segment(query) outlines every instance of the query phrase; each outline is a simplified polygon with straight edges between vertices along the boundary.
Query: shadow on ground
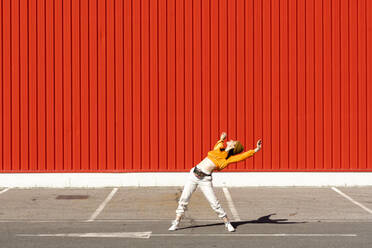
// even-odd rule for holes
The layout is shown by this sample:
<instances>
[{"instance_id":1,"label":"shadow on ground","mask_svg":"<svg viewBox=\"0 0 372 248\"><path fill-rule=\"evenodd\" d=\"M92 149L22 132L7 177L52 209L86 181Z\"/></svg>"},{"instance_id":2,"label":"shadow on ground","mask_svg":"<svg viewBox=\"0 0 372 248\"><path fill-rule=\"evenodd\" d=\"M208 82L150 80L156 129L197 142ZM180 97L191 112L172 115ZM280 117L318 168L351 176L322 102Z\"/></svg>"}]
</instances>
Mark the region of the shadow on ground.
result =
<instances>
[{"instance_id":1,"label":"shadow on ground","mask_svg":"<svg viewBox=\"0 0 372 248\"><path fill-rule=\"evenodd\" d=\"M237 227L246 224L298 224L307 223L305 222L288 222L288 219L271 219L270 217L277 214L273 213L275 214L271 214L264 216L263 216L255 220L242 221L238 221L232 222L230 223L235 227ZM179 228L178 230L193 228L205 227L216 226L224 225L224 223L220 222L218 223L207 224L201 225L193 225L186 227Z\"/></svg>"}]
</instances>

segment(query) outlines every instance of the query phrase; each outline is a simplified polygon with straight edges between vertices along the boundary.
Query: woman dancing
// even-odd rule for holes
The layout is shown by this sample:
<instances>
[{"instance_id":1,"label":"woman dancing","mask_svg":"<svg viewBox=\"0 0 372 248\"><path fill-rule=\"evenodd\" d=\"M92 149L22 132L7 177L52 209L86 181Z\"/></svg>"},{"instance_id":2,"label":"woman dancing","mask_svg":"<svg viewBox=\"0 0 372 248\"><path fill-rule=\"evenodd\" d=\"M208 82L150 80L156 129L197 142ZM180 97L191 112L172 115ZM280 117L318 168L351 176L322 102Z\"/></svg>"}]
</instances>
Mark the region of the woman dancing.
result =
<instances>
[{"instance_id":1,"label":"woman dancing","mask_svg":"<svg viewBox=\"0 0 372 248\"><path fill-rule=\"evenodd\" d=\"M238 141L231 140L226 143L226 148L224 142L227 136L228 135L224 132L220 135L220 140L215 144L214 149L208 152L208 156L196 166L190 170L190 173L187 181L184 187L182 194L178 203L178 207L176 211L176 219L173 221L171 227L167 230L172 231L177 230L180 222L184 214L192 194L196 190L197 186L200 186L201 190L210 204L213 210L217 213L218 217L224 221L226 229L230 232L234 232L235 228L231 224L227 215L217 199L213 190L212 179L212 172L216 169L220 171L232 163L244 160L252 156L261 149L262 141L258 139L257 146L254 150L250 150L243 153L244 148L242 144Z\"/></svg>"}]
</instances>

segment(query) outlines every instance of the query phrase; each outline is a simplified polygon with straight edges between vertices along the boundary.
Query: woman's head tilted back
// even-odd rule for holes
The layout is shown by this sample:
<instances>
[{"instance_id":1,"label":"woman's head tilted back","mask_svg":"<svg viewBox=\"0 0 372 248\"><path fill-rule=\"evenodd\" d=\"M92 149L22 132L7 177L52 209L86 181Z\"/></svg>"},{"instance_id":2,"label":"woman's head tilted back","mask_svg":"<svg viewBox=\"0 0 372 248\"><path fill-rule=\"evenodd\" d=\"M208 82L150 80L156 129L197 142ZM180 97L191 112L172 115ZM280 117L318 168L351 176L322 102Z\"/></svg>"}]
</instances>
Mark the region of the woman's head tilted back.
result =
<instances>
[{"instance_id":1,"label":"woman's head tilted back","mask_svg":"<svg viewBox=\"0 0 372 248\"><path fill-rule=\"evenodd\" d=\"M225 149L228 153L227 159L231 156L241 153L244 149L243 145L239 142L241 141L235 141L231 140L227 142L227 145Z\"/></svg>"},{"instance_id":2,"label":"woman's head tilted back","mask_svg":"<svg viewBox=\"0 0 372 248\"><path fill-rule=\"evenodd\" d=\"M241 141L235 141L235 145L233 150L233 154L235 155L241 153L244 149L243 145L239 142Z\"/></svg>"}]
</instances>

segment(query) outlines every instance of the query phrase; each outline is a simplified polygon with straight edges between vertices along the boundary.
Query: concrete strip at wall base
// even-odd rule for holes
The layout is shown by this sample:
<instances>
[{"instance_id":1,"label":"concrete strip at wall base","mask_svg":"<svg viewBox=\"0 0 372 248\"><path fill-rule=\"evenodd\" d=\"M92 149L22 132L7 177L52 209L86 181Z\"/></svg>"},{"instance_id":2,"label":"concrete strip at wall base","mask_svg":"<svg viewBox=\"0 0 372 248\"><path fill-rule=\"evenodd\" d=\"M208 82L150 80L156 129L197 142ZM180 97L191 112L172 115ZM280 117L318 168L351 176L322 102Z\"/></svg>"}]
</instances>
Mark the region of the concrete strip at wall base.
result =
<instances>
[{"instance_id":1,"label":"concrete strip at wall base","mask_svg":"<svg viewBox=\"0 0 372 248\"><path fill-rule=\"evenodd\" d=\"M72 187L136 187L140 186L144 187L157 186L183 186L187 179L189 173L29 173L5 173L0 175L0 187L53 187L57 188ZM214 173L213 178L213 185L219 187L223 186L232 187L259 186L372 186L372 172L335 172L337 173L321 172L254 172L234 173L226 172L224 173Z\"/></svg>"}]
</instances>

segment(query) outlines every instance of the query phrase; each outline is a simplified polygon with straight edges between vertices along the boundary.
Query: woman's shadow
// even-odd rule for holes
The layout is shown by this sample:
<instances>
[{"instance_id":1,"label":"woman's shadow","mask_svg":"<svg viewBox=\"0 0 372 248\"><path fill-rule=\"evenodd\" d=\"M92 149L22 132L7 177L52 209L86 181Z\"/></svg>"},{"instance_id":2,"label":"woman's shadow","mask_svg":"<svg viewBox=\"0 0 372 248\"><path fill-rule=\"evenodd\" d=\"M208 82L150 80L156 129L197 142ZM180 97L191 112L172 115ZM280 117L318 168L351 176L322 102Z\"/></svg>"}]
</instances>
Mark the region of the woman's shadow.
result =
<instances>
[{"instance_id":1,"label":"woman's shadow","mask_svg":"<svg viewBox=\"0 0 372 248\"><path fill-rule=\"evenodd\" d=\"M288 219L270 219L271 216L276 215L275 212L274 214L270 214L265 216L263 216L255 220L243 221L239 221L231 222L231 223L235 228L241 225L248 224L296 224L307 223L305 222L288 222ZM204 227L217 226L224 225L224 223L211 223L213 224L197 225L193 225L186 227L179 228L178 230L180 230L192 228Z\"/></svg>"}]
</instances>

